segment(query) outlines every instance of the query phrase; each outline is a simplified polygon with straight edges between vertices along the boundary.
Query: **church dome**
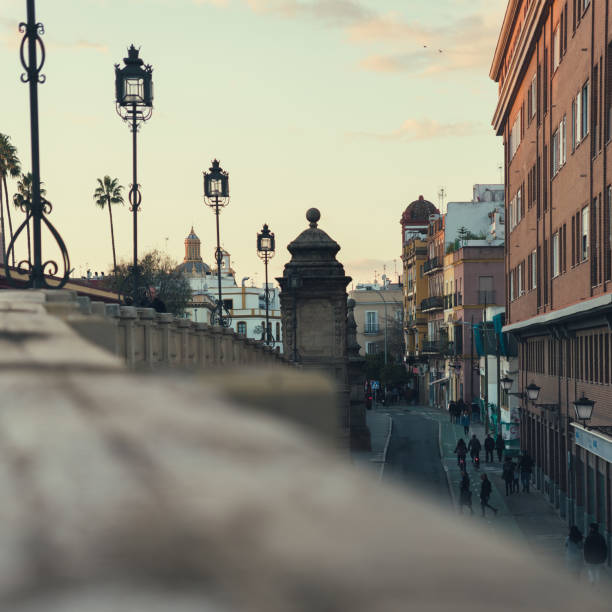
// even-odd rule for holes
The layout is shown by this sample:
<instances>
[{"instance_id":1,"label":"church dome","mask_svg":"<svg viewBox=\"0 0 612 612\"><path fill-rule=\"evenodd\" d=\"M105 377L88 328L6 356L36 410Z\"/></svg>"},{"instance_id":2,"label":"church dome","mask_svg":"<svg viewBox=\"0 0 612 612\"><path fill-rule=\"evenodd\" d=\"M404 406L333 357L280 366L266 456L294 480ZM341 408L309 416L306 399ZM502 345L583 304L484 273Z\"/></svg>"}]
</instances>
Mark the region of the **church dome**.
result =
<instances>
[{"instance_id":1,"label":"church dome","mask_svg":"<svg viewBox=\"0 0 612 612\"><path fill-rule=\"evenodd\" d=\"M429 201L424 199L421 194L418 199L409 204L402 215L400 222L403 225L423 225L428 223L429 217L430 215L439 214L439 211L435 205Z\"/></svg>"}]
</instances>

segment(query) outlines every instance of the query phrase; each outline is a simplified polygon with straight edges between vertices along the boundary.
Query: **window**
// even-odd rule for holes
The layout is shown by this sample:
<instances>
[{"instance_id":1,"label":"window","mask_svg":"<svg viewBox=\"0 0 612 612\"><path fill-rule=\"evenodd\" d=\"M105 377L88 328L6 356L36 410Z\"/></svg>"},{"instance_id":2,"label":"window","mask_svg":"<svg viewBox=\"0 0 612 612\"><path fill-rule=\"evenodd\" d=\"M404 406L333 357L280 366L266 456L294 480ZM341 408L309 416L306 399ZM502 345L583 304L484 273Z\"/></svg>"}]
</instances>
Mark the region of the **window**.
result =
<instances>
[{"instance_id":1,"label":"window","mask_svg":"<svg viewBox=\"0 0 612 612\"><path fill-rule=\"evenodd\" d=\"M528 91L528 114L529 122L531 122L536 113L537 105L537 71L533 76L531 82L530 87Z\"/></svg>"},{"instance_id":2,"label":"window","mask_svg":"<svg viewBox=\"0 0 612 612\"><path fill-rule=\"evenodd\" d=\"M531 288L536 290L537 286L537 263L536 250L534 249L531 254L531 269L532 281Z\"/></svg>"},{"instance_id":3,"label":"window","mask_svg":"<svg viewBox=\"0 0 612 612\"><path fill-rule=\"evenodd\" d=\"M247 330L246 322L242 321L241 321L237 323L237 334L246 336Z\"/></svg>"},{"instance_id":4,"label":"window","mask_svg":"<svg viewBox=\"0 0 612 612\"><path fill-rule=\"evenodd\" d=\"M560 63L561 57L561 37L560 28L558 25L553 34L553 73L556 71Z\"/></svg>"},{"instance_id":5,"label":"window","mask_svg":"<svg viewBox=\"0 0 612 612\"><path fill-rule=\"evenodd\" d=\"M564 273L566 272L567 249L566 232L567 227L565 222L562 227L561 234L560 256L561 262L561 272Z\"/></svg>"},{"instance_id":6,"label":"window","mask_svg":"<svg viewBox=\"0 0 612 612\"><path fill-rule=\"evenodd\" d=\"M510 294L510 301L514 301L514 272L513 269L510 273L509 282L510 280L509 296Z\"/></svg>"},{"instance_id":7,"label":"window","mask_svg":"<svg viewBox=\"0 0 612 612\"><path fill-rule=\"evenodd\" d=\"M560 159L560 166L564 165L566 161L566 154L567 150L566 145L566 116L564 115L562 120L559 125L559 131L560 151L559 155Z\"/></svg>"},{"instance_id":8,"label":"window","mask_svg":"<svg viewBox=\"0 0 612 612\"><path fill-rule=\"evenodd\" d=\"M589 85L588 80L583 86L580 95L581 116L580 127L580 140L583 140L589 132Z\"/></svg>"},{"instance_id":9,"label":"window","mask_svg":"<svg viewBox=\"0 0 612 612\"><path fill-rule=\"evenodd\" d=\"M551 151L552 155L551 164L551 169L552 177L556 175L559 169L560 165L560 144L559 131L558 129L553 132L552 137L552 147Z\"/></svg>"},{"instance_id":10,"label":"window","mask_svg":"<svg viewBox=\"0 0 612 612\"><path fill-rule=\"evenodd\" d=\"M279 322L277 322L276 325L276 340L277 342L281 342L282 341L281 336L281 326Z\"/></svg>"},{"instance_id":11,"label":"window","mask_svg":"<svg viewBox=\"0 0 612 612\"><path fill-rule=\"evenodd\" d=\"M542 92L542 96L543 112L545 115L547 111L548 101L548 50L549 49L545 48L543 58L543 73Z\"/></svg>"},{"instance_id":12,"label":"window","mask_svg":"<svg viewBox=\"0 0 612 612\"><path fill-rule=\"evenodd\" d=\"M559 263L559 233L557 232L553 235L552 244L552 276L553 278L559 275L560 268Z\"/></svg>"},{"instance_id":13,"label":"window","mask_svg":"<svg viewBox=\"0 0 612 612\"><path fill-rule=\"evenodd\" d=\"M571 134L572 152L574 152L577 144L577 136L578 132L577 127L578 123L577 122L577 101L575 98L572 102L571 128Z\"/></svg>"},{"instance_id":14,"label":"window","mask_svg":"<svg viewBox=\"0 0 612 612\"><path fill-rule=\"evenodd\" d=\"M366 345L366 354L371 355L377 354L378 352L378 346L376 342L367 342Z\"/></svg>"},{"instance_id":15,"label":"window","mask_svg":"<svg viewBox=\"0 0 612 612\"><path fill-rule=\"evenodd\" d=\"M599 103L598 87L599 79L599 68L597 64L593 69L592 96L592 103L593 107L592 112L592 117L593 121L591 147L593 156L599 149L599 111L598 107Z\"/></svg>"},{"instance_id":16,"label":"window","mask_svg":"<svg viewBox=\"0 0 612 612\"><path fill-rule=\"evenodd\" d=\"M589 253L589 207L587 206L582 209L582 222L581 226L582 230L581 239L581 257L582 261L587 260Z\"/></svg>"},{"instance_id":17,"label":"window","mask_svg":"<svg viewBox=\"0 0 612 612\"><path fill-rule=\"evenodd\" d=\"M509 143L509 159L512 160L520 144L521 140L521 134L522 112L520 108L513 124L510 134Z\"/></svg>"},{"instance_id":18,"label":"window","mask_svg":"<svg viewBox=\"0 0 612 612\"><path fill-rule=\"evenodd\" d=\"M371 334L378 333L378 313L375 311L366 311L365 316L366 314L365 323L365 334Z\"/></svg>"},{"instance_id":19,"label":"window","mask_svg":"<svg viewBox=\"0 0 612 612\"><path fill-rule=\"evenodd\" d=\"M523 266L522 263L517 266L517 297L523 294L524 293L523 288L523 277L522 270Z\"/></svg>"}]
</instances>

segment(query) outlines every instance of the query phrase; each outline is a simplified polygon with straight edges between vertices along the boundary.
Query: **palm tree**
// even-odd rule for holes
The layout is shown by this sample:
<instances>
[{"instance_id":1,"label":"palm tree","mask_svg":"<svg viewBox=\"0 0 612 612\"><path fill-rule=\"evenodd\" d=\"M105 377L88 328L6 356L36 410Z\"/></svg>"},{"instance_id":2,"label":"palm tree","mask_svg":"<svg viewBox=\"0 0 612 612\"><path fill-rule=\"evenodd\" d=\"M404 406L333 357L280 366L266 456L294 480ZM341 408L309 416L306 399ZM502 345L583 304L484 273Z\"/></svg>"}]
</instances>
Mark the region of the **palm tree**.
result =
<instances>
[{"instance_id":1,"label":"palm tree","mask_svg":"<svg viewBox=\"0 0 612 612\"><path fill-rule=\"evenodd\" d=\"M17 184L17 193L14 194L13 201L15 207L24 211L27 215L31 210L33 177L31 173L21 174L21 178ZM31 261L31 250L30 227L29 221L26 227L27 232L28 254L28 260ZM46 190L42 187L43 183L41 181L40 186L40 194L42 198L46 194Z\"/></svg>"},{"instance_id":2,"label":"palm tree","mask_svg":"<svg viewBox=\"0 0 612 612\"><path fill-rule=\"evenodd\" d=\"M110 220L111 237L113 257L113 271L115 272L117 268L115 247L113 221L112 216L112 204L124 204L124 199L122 195L123 186L119 184L117 178L112 179L107 174L102 180L98 178L98 186L95 190L93 197L95 202L101 209L108 208Z\"/></svg>"},{"instance_id":3,"label":"palm tree","mask_svg":"<svg viewBox=\"0 0 612 612\"><path fill-rule=\"evenodd\" d=\"M0 133L0 227L4 244L3 252L6 248L6 241L4 219L4 209L6 206L11 241L13 236L12 220L8 203L7 175L15 178L21 174L20 162L17 156L17 149L10 142L10 137ZM12 259L15 266L15 256L13 251Z\"/></svg>"}]
</instances>

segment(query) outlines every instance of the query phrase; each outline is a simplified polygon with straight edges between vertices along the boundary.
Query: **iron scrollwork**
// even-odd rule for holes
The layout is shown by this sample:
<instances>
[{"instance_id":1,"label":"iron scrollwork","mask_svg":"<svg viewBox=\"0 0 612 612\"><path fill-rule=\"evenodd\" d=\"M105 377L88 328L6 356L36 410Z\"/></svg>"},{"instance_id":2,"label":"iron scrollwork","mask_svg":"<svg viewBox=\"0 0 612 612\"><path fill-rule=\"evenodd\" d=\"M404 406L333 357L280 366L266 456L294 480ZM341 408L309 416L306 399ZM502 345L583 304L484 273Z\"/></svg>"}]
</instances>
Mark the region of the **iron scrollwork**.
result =
<instances>
[{"instance_id":1,"label":"iron scrollwork","mask_svg":"<svg viewBox=\"0 0 612 612\"><path fill-rule=\"evenodd\" d=\"M19 23L19 30L23 35L19 51L21 63L25 71L20 77L21 81L29 84L30 100L32 166L32 185L30 198L21 203L20 207L26 216L13 235L4 255L6 276L11 285L31 288L62 288L68 280L70 272L70 263L67 248L60 234L47 217L52 211L52 205L40 193L39 131L38 126L38 101L37 88L39 83L44 83L46 79L41 73L46 57L45 47L41 37L44 33L44 25L36 21L34 0L27 0L27 22ZM17 274L21 277L17 279L8 264L10 254L14 257L16 242L25 229L31 231L33 243L32 256L25 260L20 260L16 268ZM52 283L47 282L51 277L55 277L60 269L60 265L55 260L42 260L42 229L43 223L54 239L61 254L63 274ZM37 50L40 50L40 61L37 60Z\"/></svg>"}]
</instances>

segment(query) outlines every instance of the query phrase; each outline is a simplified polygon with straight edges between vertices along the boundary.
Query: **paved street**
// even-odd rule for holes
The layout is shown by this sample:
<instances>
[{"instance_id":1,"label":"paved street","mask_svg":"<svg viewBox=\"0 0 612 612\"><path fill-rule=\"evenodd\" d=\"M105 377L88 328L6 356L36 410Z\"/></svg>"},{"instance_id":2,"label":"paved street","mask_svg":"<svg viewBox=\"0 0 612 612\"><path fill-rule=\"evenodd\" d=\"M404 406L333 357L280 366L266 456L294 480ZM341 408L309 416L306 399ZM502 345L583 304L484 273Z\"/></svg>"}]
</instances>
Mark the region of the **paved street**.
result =
<instances>
[{"instance_id":1,"label":"paved street","mask_svg":"<svg viewBox=\"0 0 612 612\"><path fill-rule=\"evenodd\" d=\"M440 460L438 437L439 429L438 425L434 420L416 412L403 413L399 410L391 410L387 411L392 415L393 423L392 433L387 455L387 461L384 473L384 480L396 480L418 489L424 494L434 498L438 502L451 509L451 502L446 475Z\"/></svg>"}]
</instances>

